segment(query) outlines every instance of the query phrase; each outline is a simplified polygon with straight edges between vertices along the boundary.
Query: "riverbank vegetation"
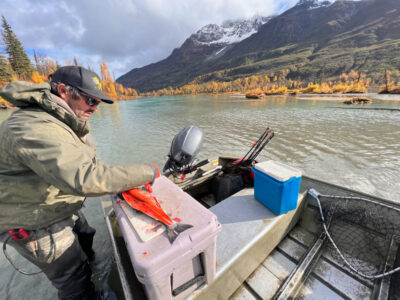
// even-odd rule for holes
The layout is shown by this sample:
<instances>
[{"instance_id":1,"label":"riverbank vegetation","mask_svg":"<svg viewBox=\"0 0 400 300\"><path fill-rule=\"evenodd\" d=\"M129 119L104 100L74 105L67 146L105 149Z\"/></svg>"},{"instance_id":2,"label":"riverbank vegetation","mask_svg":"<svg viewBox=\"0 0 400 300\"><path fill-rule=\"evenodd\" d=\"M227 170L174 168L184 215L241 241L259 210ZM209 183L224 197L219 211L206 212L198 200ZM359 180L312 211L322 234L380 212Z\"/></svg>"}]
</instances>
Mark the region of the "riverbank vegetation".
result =
<instances>
[{"instance_id":1,"label":"riverbank vegetation","mask_svg":"<svg viewBox=\"0 0 400 300\"><path fill-rule=\"evenodd\" d=\"M183 95L228 93L240 93L248 95L249 98L259 98L265 95L280 95L289 94L293 95L303 93L321 94L344 93L366 93L368 90L373 89L382 93L400 93L400 70L395 70L391 71L387 70L381 77L374 78L370 78L364 73L353 70L347 73L342 73L338 78L327 81L321 80L318 82L306 82L293 80L286 77L290 70L284 70L276 74L253 75L248 77L235 79L234 81L220 82L214 81L198 84L194 83L185 85L181 87L170 87L142 94L145 96L160 96Z\"/></svg>"}]
</instances>

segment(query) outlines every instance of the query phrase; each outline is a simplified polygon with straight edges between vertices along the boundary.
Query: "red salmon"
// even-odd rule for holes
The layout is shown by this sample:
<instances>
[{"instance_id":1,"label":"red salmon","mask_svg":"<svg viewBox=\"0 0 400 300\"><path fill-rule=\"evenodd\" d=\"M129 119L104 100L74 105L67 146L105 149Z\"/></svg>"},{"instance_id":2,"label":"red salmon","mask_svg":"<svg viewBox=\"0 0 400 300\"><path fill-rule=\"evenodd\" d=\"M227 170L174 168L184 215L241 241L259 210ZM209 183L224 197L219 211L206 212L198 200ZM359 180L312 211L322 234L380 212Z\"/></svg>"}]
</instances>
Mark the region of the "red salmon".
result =
<instances>
[{"instance_id":1,"label":"red salmon","mask_svg":"<svg viewBox=\"0 0 400 300\"><path fill-rule=\"evenodd\" d=\"M122 192L122 196L127 203L133 208L163 223L167 226L167 235L171 244L172 244L178 235L182 232L189 228L193 227L192 225L184 224L180 224L175 222L165 213L156 197L147 191L139 188L132 188L132 189Z\"/></svg>"}]
</instances>

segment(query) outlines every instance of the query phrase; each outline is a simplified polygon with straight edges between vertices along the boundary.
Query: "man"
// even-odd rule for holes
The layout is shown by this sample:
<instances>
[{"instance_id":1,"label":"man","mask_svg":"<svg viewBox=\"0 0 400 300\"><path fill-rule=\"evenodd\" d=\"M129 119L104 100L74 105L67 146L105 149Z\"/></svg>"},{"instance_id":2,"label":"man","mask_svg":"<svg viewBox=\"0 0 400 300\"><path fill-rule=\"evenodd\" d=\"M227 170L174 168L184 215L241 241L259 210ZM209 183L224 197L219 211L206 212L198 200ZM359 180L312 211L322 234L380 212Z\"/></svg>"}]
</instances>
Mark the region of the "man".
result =
<instances>
[{"instance_id":1,"label":"man","mask_svg":"<svg viewBox=\"0 0 400 300\"><path fill-rule=\"evenodd\" d=\"M116 193L153 181L158 171L157 166L141 165L133 165L122 167L107 166L97 159L89 133L88 119L97 109L101 101L112 105L113 101L102 93L100 80L94 72L78 66L60 67L52 76L50 84L34 84L26 82L12 82L0 91L0 96L20 108L0 125L0 240L13 247L22 255L41 269L58 290L59 299L95 299L100 295L94 292L94 286L90 279L91 273L88 262L94 255L92 248L94 229L90 227L80 211L85 197Z\"/></svg>"}]
</instances>

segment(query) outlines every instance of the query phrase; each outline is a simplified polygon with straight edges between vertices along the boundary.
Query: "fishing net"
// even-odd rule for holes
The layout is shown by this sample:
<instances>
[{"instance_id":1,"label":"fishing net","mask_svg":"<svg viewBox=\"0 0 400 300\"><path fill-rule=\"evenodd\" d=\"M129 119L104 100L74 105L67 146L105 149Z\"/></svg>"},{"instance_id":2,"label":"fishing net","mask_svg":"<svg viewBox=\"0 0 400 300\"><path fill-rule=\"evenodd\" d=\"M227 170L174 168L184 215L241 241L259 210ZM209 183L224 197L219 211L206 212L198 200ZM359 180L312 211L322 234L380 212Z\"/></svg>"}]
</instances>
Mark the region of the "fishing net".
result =
<instances>
[{"instance_id":1,"label":"fishing net","mask_svg":"<svg viewBox=\"0 0 400 300\"><path fill-rule=\"evenodd\" d=\"M400 238L400 209L396 206L387 204L365 198L327 195L321 195L315 190L310 193L317 201L321 219L321 230L326 234L327 240L323 254L349 271L368 280L374 280L397 273L400 269L394 265L397 253L399 252Z\"/></svg>"}]
</instances>

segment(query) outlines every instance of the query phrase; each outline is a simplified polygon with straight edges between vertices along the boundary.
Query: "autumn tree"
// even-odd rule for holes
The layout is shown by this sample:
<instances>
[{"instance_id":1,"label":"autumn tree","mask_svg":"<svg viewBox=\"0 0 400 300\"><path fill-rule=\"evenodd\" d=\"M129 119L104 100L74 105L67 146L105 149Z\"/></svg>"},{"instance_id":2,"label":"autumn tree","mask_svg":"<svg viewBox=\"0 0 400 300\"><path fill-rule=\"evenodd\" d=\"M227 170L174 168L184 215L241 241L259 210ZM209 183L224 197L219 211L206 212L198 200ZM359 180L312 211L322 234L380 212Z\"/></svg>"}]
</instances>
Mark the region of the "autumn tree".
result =
<instances>
[{"instance_id":1,"label":"autumn tree","mask_svg":"<svg viewBox=\"0 0 400 300\"><path fill-rule=\"evenodd\" d=\"M391 78L392 72L386 69L385 72L384 77L386 92L389 92L389 90L391 83Z\"/></svg>"},{"instance_id":2,"label":"autumn tree","mask_svg":"<svg viewBox=\"0 0 400 300\"><path fill-rule=\"evenodd\" d=\"M351 70L348 75L349 80L351 80L353 82L357 80L357 81L359 80L359 76L360 76L358 72L354 70Z\"/></svg>"},{"instance_id":3,"label":"autumn tree","mask_svg":"<svg viewBox=\"0 0 400 300\"><path fill-rule=\"evenodd\" d=\"M138 94L136 90L130 88L126 88L122 85L114 81L115 80L111 77L110 72L107 65L104 61L100 64L101 76L101 82L103 89L104 93L105 93L111 98L116 100L117 99L124 99L138 96Z\"/></svg>"},{"instance_id":4,"label":"autumn tree","mask_svg":"<svg viewBox=\"0 0 400 300\"><path fill-rule=\"evenodd\" d=\"M107 82L111 82L112 80L107 64L103 61L102 62L100 66L101 72L101 78L102 80Z\"/></svg>"},{"instance_id":5,"label":"autumn tree","mask_svg":"<svg viewBox=\"0 0 400 300\"><path fill-rule=\"evenodd\" d=\"M54 71L59 68L58 67L55 61L48 57L34 50L34 58L36 66L36 69L41 76L45 76L46 77L50 74L54 73Z\"/></svg>"},{"instance_id":6,"label":"autumn tree","mask_svg":"<svg viewBox=\"0 0 400 300\"><path fill-rule=\"evenodd\" d=\"M10 64L13 70L19 78L24 79L30 79L33 71L30 61L21 43L16 36L12 30L11 27L7 22L4 16L2 16L2 29L3 27L2 35L9 61Z\"/></svg>"},{"instance_id":7,"label":"autumn tree","mask_svg":"<svg viewBox=\"0 0 400 300\"><path fill-rule=\"evenodd\" d=\"M348 80L348 75L346 73L342 73L340 76L340 80L344 83Z\"/></svg>"},{"instance_id":8,"label":"autumn tree","mask_svg":"<svg viewBox=\"0 0 400 300\"><path fill-rule=\"evenodd\" d=\"M40 67L38 55L36 52L35 48L33 51L35 64L36 64L36 70L40 73L38 74L42 74Z\"/></svg>"}]
</instances>

